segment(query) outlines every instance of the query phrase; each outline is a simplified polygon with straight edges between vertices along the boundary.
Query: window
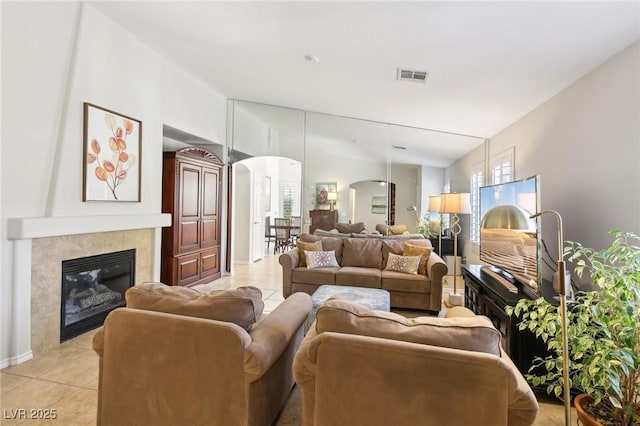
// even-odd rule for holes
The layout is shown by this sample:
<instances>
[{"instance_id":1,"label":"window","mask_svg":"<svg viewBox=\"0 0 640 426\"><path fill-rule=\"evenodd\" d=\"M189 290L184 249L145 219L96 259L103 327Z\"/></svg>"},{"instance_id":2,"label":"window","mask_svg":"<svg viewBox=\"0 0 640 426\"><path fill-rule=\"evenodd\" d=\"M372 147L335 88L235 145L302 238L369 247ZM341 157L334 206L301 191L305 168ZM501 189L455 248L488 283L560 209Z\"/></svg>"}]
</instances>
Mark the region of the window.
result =
<instances>
[{"instance_id":1,"label":"window","mask_svg":"<svg viewBox=\"0 0 640 426\"><path fill-rule=\"evenodd\" d=\"M292 217L293 207L296 195L296 188L293 186L283 186L282 191L282 200L283 206L282 204L283 217L288 218Z\"/></svg>"},{"instance_id":2,"label":"window","mask_svg":"<svg viewBox=\"0 0 640 426\"><path fill-rule=\"evenodd\" d=\"M484 162L481 162L473 167L470 182L470 206L471 210L470 231L470 239L472 243L480 244L480 223L481 225L480 208L479 189L484 183Z\"/></svg>"},{"instance_id":3,"label":"window","mask_svg":"<svg viewBox=\"0 0 640 426\"><path fill-rule=\"evenodd\" d=\"M512 181L514 178L513 162L514 164L514 149L513 147L500 153L493 157L491 169L492 184L498 184Z\"/></svg>"}]
</instances>

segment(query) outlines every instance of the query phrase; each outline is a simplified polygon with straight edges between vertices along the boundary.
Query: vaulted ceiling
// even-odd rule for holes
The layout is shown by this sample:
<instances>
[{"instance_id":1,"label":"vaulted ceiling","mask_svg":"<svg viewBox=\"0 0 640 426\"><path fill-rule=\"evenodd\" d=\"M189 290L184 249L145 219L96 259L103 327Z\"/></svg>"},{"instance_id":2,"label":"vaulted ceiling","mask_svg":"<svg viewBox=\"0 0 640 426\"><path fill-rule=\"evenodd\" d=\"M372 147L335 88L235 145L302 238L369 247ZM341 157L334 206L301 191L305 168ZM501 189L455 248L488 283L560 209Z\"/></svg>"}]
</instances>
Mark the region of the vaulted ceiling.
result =
<instances>
[{"instance_id":1,"label":"vaulted ceiling","mask_svg":"<svg viewBox=\"0 0 640 426\"><path fill-rule=\"evenodd\" d=\"M640 38L640 5L637 1L501 2L365 2L272 2L146 2L101 2L92 4L154 49L229 98L253 101L325 113L482 137L491 137L618 52ZM397 81L398 67L428 72L427 82Z\"/></svg>"}]
</instances>

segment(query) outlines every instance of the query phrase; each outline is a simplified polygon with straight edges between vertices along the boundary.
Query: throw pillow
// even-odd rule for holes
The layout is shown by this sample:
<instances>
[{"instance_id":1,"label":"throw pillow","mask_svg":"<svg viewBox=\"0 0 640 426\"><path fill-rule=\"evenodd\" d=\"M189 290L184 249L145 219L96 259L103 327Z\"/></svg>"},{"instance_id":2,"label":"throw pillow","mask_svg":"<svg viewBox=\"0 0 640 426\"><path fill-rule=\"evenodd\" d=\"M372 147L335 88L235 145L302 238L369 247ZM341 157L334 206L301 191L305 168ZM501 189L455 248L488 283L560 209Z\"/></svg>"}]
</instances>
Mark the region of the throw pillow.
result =
<instances>
[{"instance_id":1,"label":"throw pillow","mask_svg":"<svg viewBox=\"0 0 640 426\"><path fill-rule=\"evenodd\" d=\"M426 266L428 259L431 254L433 249L430 247L423 247L414 245L409 243L405 243L404 246L403 256L421 256L418 268L418 274L426 275Z\"/></svg>"},{"instance_id":2,"label":"throw pillow","mask_svg":"<svg viewBox=\"0 0 640 426\"><path fill-rule=\"evenodd\" d=\"M249 286L226 290L218 290L207 293L202 293L186 287L170 286L155 282L147 282L130 287L125 294L126 303L128 308L147 310L228 322L232 322L248 330L260 317L264 308L261 290L255 287Z\"/></svg>"},{"instance_id":3,"label":"throw pillow","mask_svg":"<svg viewBox=\"0 0 640 426\"><path fill-rule=\"evenodd\" d=\"M306 251L306 261L308 269L318 268L333 267L338 267L339 265L336 259L335 255L335 251L331 250L332 251Z\"/></svg>"},{"instance_id":4,"label":"throw pillow","mask_svg":"<svg viewBox=\"0 0 640 426\"><path fill-rule=\"evenodd\" d=\"M391 225L389 228L389 232L394 235L400 235L406 232L407 230L407 226L405 225Z\"/></svg>"},{"instance_id":5,"label":"throw pillow","mask_svg":"<svg viewBox=\"0 0 640 426\"><path fill-rule=\"evenodd\" d=\"M385 270L398 272L410 274L417 274L421 256L402 256L391 253L390 252L388 261Z\"/></svg>"},{"instance_id":6,"label":"throw pillow","mask_svg":"<svg viewBox=\"0 0 640 426\"><path fill-rule=\"evenodd\" d=\"M322 251L323 247L322 245L322 241L309 242L297 241L297 247L299 251L299 262L298 267L306 267L306 251Z\"/></svg>"},{"instance_id":7,"label":"throw pillow","mask_svg":"<svg viewBox=\"0 0 640 426\"><path fill-rule=\"evenodd\" d=\"M501 356L501 335L488 318L483 316L449 318L427 317L420 317L408 319L401 315L392 312L376 311L362 305L342 299L330 298L318 309L316 319L316 329L317 333L328 332L333 332L383 338L457 349L480 352Z\"/></svg>"},{"instance_id":8,"label":"throw pillow","mask_svg":"<svg viewBox=\"0 0 640 426\"><path fill-rule=\"evenodd\" d=\"M386 268L388 262L390 252L391 253L399 255L402 255L404 250L404 241L392 240L386 238L382 243L382 257L383 255L382 264L382 269Z\"/></svg>"},{"instance_id":9,"label":"throw pillow","mask_svg":"<svg viewBox=\"0 0 640 426\"><path fill-rule=\"evenodd\" d=\"M339 231L338 232L347 234L354 233L359 233L365 230L365 224L362 222L352 224L348 223L337 223L335 228Z\"/></svg>"}]
</instances>

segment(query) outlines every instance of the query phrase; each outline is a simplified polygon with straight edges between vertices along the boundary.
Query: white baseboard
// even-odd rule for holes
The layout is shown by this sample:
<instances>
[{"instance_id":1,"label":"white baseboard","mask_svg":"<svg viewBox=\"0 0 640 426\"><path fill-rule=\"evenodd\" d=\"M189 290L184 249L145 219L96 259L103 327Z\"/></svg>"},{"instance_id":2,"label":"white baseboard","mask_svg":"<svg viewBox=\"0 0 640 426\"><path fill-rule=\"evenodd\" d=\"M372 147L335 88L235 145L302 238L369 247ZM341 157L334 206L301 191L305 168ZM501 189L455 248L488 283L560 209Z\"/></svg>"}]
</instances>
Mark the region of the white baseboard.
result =
<instances>
[{"instance_id":1,"label":"white baseboard","mask_svg":"<svg viewBox=\"0 0 640 426\"><path fill-rule=\"evenodd\" d=\"M1 360L0 363L0 369L3 369L11 366L20 364L29 360L33 358L33 353L34 352L31 351L27 352L27 353L13 357Z\"/></svg>"}]
</instances>

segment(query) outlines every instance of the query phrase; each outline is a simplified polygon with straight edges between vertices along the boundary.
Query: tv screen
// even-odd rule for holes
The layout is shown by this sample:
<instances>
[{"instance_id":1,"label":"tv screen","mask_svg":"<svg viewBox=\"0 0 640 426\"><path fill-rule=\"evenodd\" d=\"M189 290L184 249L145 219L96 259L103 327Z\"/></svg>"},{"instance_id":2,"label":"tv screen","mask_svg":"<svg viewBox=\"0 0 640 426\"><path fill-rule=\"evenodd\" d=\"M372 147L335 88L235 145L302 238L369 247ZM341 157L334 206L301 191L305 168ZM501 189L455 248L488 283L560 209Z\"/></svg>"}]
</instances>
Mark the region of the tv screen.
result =
<instances>
[{"instance_id":1,"label":"tv screen","mask_svg":"<svg viewBox=\"0 0 640 426\"><path fill-rule=\"evenodd\" d=\"M538 212L540 207L539 192L539 175L522 180L482 187L479 192L481 225L480 232L480 260L495 267L500 274L504 272L517 281L528 286L537 291L540 281L538 240L540 233L539 224L536 219L530 219L530 216Z\"/></svg>"}]
</instances>

